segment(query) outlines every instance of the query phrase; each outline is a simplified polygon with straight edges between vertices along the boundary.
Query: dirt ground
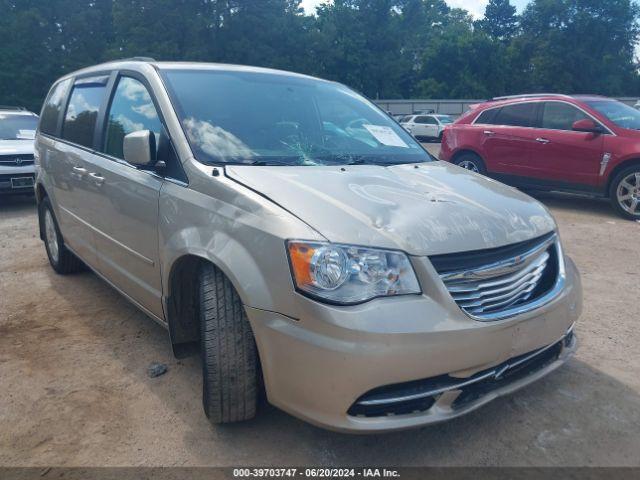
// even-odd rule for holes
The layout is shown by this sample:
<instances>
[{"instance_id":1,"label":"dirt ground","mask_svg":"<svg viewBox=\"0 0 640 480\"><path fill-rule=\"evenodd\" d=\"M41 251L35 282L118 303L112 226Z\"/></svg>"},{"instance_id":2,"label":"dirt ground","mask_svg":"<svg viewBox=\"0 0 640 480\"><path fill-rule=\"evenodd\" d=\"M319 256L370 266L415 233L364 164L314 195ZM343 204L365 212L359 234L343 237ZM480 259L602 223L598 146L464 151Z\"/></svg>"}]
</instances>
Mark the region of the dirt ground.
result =
<instances>
[{"instance_id":1,"label":"dirt ground","mask_svg":"<svg viewBox=\"0 0 640 480\"><path fill-rule=\"evenodd\" d=\"M585 309L577 330L581 346L575 358L545 379L462 418L443 424L414 431L372 436L350 436L317 429L264 403L255 421L214 428L207 421L201 408L200 366L195 358L177 362L172 355L167 333L90 272L61 278L49 267L43 246L37 235L35 203L29 198L0 199L0 466L9 466L252 465L408 465L469 466L502 465L639 466L640 460L640 308L637 300L640 281L640 223L624 221L616 216L605 201L547 194L538 196L556 216L566 250L575 259L584 281ZM170 371L161 377L149 378L145 369L154 361L167 363Z\"/></svg>"}]
</instances>

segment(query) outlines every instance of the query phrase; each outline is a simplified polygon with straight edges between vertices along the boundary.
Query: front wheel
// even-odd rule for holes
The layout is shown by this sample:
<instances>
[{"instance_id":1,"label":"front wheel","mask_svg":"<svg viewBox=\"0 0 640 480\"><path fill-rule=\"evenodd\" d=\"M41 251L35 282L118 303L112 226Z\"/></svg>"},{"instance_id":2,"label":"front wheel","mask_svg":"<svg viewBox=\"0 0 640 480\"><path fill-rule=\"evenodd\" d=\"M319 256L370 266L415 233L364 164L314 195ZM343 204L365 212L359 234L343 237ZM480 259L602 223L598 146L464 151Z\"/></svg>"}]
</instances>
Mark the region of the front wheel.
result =
<instances>
[{"instance_id":1,"label":"front wheel","mask_svg":"<svg viewBox=\"0 0 640 480\"><path fill-rule=\"evenodd\" d=\"M237 422L253 418L256 412L258 385L258 359L255 341L249 322L239 296L226 276L212 264L205 264L199 273L199 304L201 328L201 347L203 378L203 407L208 418L213 424Z\"/></svg>"},{"instance_id":2,"label":"front wheel","mask_svg":"<svg viewBox=\"0 0 640 480\"><path fill-rule=\"evenodd\" d=\"M477 155L473 153L469 152L468 153L464 153L454 159L453 163L463 168L476 173L482 174L486 174L486 168L481 158Z\"/></svg>"},{"instance_id":3,"label":"front wheel","mask_svg":"<svg viewBox=\"0 0 640 480\"><path fill-rule=\"evenodd\" d=\"M609 195L614 209L623 217L632 220L640 220L640 165L636 165L628 168L619 173L614 179L611 184Z\"/></svg>"}]
</instances>

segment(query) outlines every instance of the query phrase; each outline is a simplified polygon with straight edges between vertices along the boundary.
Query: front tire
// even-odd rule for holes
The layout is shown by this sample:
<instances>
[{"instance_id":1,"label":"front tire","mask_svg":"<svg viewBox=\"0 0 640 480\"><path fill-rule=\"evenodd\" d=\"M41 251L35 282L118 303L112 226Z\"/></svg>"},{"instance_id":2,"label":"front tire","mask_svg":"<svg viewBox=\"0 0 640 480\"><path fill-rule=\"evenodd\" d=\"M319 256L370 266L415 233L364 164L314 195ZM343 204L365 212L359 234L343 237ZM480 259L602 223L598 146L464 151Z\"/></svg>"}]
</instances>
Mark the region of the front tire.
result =
<instances>
[{"instance_id":1,"label":"front tire","mask_svg":"<svg viewBox=\"0 0 640 480\"><path fill-rule=\"evenodd\" d=\"M460 155L454 159L453 163L467 170L484 175L487 173L486 168L483 161L479 156L474 153L467 152Z\"/></svg>"},{"instance_id":2,"label":"front tire","mask_svg":"<svg viewBox=\"0 0 640 480\"><path fill-rule=\"evenodd\" d=\"M210 263L202 267L199 277L199 304L201 328L201 350L203 374L203 405L205 413L213 424L237 422L253 418L256 412L258 383L258 361L256 345L250 325L241 301L232 284L222 272Z\"/></svg>"},{"instance_id":3,"label":"front tire","mask_svg":"<svg viewBox=\"0 0 640 480\"><path fill-rule=\"evenodd\" d=\"M84 264L70 251L66 247L53 211L51 203L48 197L45 197L40 204L38 210L40 227L43 234L46 252L51 266L58 274L65 275L79 272L84 269Z\"/></svg>"},{"instance_id":4,"label":"front tire","mask_svg":"<svg viewBox=\"0 0 640 480\"><path fill-rule=\"evenodd\" d=\"M620 172L612 181L609 193L610 200L614 209L623 217L630 220L640 220L640 165L634 165Z\"/></svg>"}]
</instances>

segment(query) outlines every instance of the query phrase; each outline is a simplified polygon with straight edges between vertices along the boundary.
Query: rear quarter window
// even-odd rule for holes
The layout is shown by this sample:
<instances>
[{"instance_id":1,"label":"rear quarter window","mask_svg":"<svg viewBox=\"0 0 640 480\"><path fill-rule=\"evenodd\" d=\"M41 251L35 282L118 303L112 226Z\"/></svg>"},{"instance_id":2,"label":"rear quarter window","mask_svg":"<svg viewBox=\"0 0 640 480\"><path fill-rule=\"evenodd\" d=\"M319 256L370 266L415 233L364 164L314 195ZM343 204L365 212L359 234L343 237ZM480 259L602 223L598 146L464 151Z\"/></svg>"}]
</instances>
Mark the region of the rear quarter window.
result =
<instances>
[{"instance_id":1,"label":"rear quarter window","mask_svg":"<svg viewBox=\"0 0 640 480\"><path fill-rule=\"evenodd\" d=\"M535 112L537 107L537 103L521 103L519 104L509 105L502 107L496 115L493 121L494 124L499 125L522 127L530 127L534 125Z\"/></svg>"},{"instance_id":2,"label":"rear quarter window","mask_svg":"<svg viewBox=\"0 0 640 480\"><path fill-rule=\"evenodd\" d=\"M71 79L66 79L53 86L46 100L41 113L39 127L41 132L52 135L57 135L58 121L64 103L65 97L71 82Z\"/></svg>"},{"instance_id":3,"label":"rear quarter window","mask_svg":"<svg viewBox=\"0 0 640 480\"><path fill-rule=\"evenodd\" d=\"M482 112L477 118L474 123L479 124L483 124L490 125L494 124L494 120L496 116L500 109L498 108L486 110Z\"/></svg>"},{"instance_id":4,"label":"rear quarter window","mask_svg":"<svg viewBox=\"0 0 640 480\"><path fill-rule=\"evenodd\" d=\"M62 135L63 139L89 148L93 147L95 129L99 110L104 98L106 90L106 84L101 81L94 83L88 82L75 85L72 91L67 108L63 125Z\"/></svg>"}]
</instances>

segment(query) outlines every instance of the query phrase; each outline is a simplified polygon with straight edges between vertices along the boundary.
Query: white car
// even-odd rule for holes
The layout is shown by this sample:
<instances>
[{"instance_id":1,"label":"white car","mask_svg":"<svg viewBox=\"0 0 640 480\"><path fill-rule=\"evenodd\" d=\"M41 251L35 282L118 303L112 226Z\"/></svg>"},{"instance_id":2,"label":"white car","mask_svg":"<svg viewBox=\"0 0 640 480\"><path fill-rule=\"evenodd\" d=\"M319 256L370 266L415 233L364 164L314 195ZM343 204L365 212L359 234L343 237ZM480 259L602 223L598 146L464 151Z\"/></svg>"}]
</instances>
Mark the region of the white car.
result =
<instances>
[{"instance_id":1,"label":"white car","mask_svg":"<svg viewBox=\"0 0 640 480\"><path fill-rule=\"evenodd\" d=\"M19 107L0 107L0 195L7 194L33 194L35 169L34 162L34 142L38 119L37 115Z\"/></svg>"},{"instance_id":2,"label":"white car","mask_svg":"<svg viewBox=\"0 0 640 480\"><path fill-rule=\"evenodd\" d=\"M441 139L442 133L446 125L453 123L453 119L451 116L442 114L414 114L405 116L400 122L402 126L416 138L420 140L426 140Z\"/></svg>"}]
</instances>

